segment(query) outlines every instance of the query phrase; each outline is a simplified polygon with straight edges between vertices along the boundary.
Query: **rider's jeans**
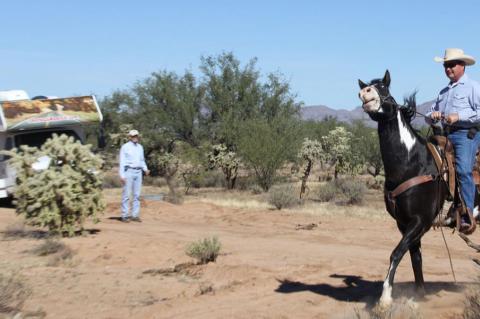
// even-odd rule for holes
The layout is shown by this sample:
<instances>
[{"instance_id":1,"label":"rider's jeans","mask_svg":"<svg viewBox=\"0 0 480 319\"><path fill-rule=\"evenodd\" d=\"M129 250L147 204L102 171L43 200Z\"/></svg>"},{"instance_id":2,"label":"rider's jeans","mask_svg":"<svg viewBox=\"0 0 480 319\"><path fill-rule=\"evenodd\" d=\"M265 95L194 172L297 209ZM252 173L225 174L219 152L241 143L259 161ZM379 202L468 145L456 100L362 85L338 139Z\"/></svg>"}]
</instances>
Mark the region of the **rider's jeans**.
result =
<instances>
[{"instance_id":1,"label":"rider's jeans","mask_svg":"<svg viewBox=\"0 0 480 319\"><path fill-rule=\"evenodd\" d=\"M461 190L461 195L464 200L467 207L473 213L474 203L475 187L472 172L473 167L475 163L475 158L476 152L480 144L480 135L479 131L472 140L467 137L468 130L460 129L448 135L449 140L452 142L455 150L456 170Z\"/></svg>"}]
</instances>

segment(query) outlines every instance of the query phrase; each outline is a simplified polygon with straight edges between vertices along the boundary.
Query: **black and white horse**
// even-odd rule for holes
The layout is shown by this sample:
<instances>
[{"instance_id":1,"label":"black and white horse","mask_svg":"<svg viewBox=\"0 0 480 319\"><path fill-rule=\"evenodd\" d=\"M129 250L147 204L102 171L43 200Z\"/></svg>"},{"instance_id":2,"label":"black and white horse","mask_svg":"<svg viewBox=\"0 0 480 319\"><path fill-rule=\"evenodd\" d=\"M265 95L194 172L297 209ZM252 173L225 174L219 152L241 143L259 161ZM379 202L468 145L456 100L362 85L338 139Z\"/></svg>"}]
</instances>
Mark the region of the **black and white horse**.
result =
<instances>
[{"instance_id":1,"label":"black and white horse","mask_svg":"<svg viewBox=\"0 0 480 319\"><path fill-rule=\"evenodd\" d=\"M408 250L410 253L417 291L421 296L425 292L422 268L421 237L430 229L446 198L447 190L445 185L438 176L436 165L432 156L426 146L426 141L413 130L410 124L411 115L415 113L415 95L406 100L407 107L400 107L389 93L390 75L387 69L383 79L376 79L367 84L359 80L360 91L359 96L362 101L364 110L374 121L378 122L378 131L382 158L385 170L385 199L388 212L395 220L403 237L390 255L390 266L383 285L383 290L380 300L380 305L387 306L392 303L392 289L395 272L399 263Z\"/></svg>"}]
</instances>

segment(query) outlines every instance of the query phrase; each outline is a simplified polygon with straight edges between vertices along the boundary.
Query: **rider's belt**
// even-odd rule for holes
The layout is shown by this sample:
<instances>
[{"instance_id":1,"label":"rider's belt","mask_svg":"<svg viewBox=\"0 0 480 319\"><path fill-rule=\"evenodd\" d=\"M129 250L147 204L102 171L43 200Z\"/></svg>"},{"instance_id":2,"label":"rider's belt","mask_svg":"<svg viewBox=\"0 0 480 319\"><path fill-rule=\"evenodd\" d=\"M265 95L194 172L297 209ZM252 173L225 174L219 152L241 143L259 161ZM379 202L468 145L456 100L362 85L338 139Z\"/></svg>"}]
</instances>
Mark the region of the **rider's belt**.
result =
<instances>
[{"instance_id":1,"label":"rider's belt","mask_svg":"<svg viewBox=\"0 0 480 319\"><path fill-rule=\"evenodd\" d=\"M136 170L140 170L143 168L139 167L135 167L125 166L125 170L130 169Z\"/></svg>"}]
</instances>

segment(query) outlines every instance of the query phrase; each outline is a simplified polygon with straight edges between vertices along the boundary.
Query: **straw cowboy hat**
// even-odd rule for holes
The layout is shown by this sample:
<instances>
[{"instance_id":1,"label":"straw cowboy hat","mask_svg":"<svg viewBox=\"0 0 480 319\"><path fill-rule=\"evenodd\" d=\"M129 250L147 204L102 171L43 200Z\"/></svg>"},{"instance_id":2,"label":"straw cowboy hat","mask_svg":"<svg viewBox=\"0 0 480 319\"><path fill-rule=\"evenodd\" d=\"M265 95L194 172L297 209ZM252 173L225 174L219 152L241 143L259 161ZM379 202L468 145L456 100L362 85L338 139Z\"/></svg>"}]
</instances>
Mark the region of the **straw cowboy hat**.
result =
<instances>
[{"instance_id":1,"label":"straw cowboy hat","mask_svg":"<svg viewBox=\"0 0 480 319\"><path fill-rule=\"evenodd\" d=\"M448 48L445 50L445 54L443 58L439 57L435 57L434 60L436 62L444 63L444 62L456 60L462 61L467 65L471 65L475 64L475 60L472 56L466 55L465 55L463 50L462 49L454 48Z\"/></svg>"},{"instance_id":2,"label":"straw cowboy hat","mask_svg":"<svg viewBox=\"0 0 480 319\"><path fill-rule=\"evenodd\" d=\"M138 136L139 134L140 133L136 130L130 130L128 134L128 136L132 137L134 136Z\"/></svg>"}]
</instances>

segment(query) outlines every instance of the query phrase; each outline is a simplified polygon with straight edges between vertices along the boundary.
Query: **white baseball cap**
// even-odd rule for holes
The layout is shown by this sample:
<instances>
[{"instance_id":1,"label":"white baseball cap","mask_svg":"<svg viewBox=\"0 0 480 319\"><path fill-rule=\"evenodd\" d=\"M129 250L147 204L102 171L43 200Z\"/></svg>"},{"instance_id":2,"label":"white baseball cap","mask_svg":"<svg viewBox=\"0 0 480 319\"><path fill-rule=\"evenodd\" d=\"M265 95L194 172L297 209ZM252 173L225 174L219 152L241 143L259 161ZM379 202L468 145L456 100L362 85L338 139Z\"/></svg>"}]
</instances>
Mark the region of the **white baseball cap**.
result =
<instances>
[{"instance_id":1,"label":"white baseball cap","mask_svg":"<svg viewBox=\"0 0 480 319\"><path fill-rule=\"evenodd\" d=\"M134 136L138 136L139 134L140 133L136 130L130 130L128 134L128 136L132 137Z\"/></svg>"}]
</instances>

